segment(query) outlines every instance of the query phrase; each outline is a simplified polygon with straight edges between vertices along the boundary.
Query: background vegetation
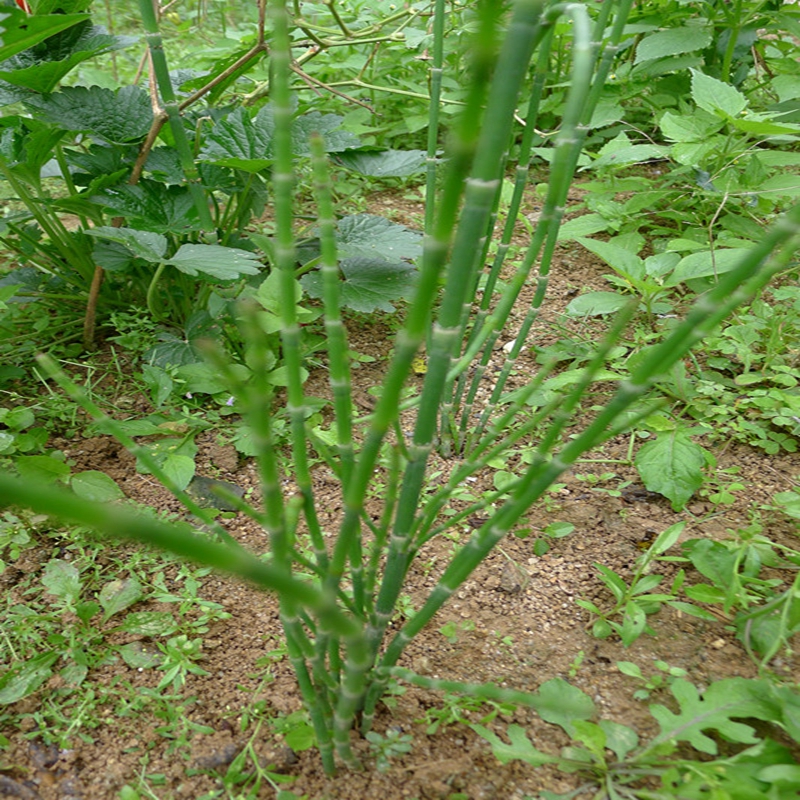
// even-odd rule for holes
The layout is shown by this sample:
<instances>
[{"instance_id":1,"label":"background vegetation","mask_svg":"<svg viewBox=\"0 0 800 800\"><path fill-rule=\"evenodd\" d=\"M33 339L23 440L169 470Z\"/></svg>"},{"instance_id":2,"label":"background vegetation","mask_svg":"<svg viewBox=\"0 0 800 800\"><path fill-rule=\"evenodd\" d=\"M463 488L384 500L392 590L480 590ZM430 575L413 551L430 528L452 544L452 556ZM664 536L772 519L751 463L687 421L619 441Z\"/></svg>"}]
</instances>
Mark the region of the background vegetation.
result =
<instances>
[{"instance_id":1,"label":"background vegetation","mask_svg":"<svg viewBox=\"0 0 800 800\"><path fill-rule=\"evenodd\" d=\"M350 744L354 725L373 745L378 770L410 745L371 731L376 705L398 679L503 704L527 704L574 740L559 756L542 752L513 724L506 740L476 724L501 761L514 759L582 774L600 797L789 797L800 785L791 750L735 719L759 719L799 742L798 695L770 666L800 628L799 580L763 578L768 567L796 575L800 551L766 535L765 514L800 518L800 485L778 494L729 540L681 539L682 524L663 530L628 576L597 565L614 602L605 609L583 599L593 635L629 644L650 631L647 618L666 605L705 619L722 612L761 671L761 679L718 682L701 693L685 676L670 675L671 707L651 706L661 732L646 744L627 726L598 719L592 700L563 679L548 681L534 694L432 681L396 666L409 643L488 554L577 459L614 436L629 436L631 460L645 486L681 511L698 491L721 507L746 488L716 466L719 446L732 441L772 454L796 452L800 423L797 262L800 108L800 11L780 2L450 2L174 3L156 13L151 4L31 1L28 11L9 4L0 54L0 167L7 198L0 233L8 271L0 281L0 439L3 560L10 564L47 538L42 513L80 525L69 534L83 543L88 528L152 543L205 565L235 573L280 593L285 642L325 771L359 766ZM78 693L91 691L93 670L109 658L165 671L155 693L178 692L199 663L206 626L223 614L197 596L197 572L186 566L186 595L168 601L200 608L192 620L135 609L167 588L113 562L97 577L88 541L80 567L53 554L37 586L75 617L71 630L57 632L57 617L34 603L8 608L0 699L14 721L14 706L57 673ZM196 435L217 429L259 463L263 504L256 507L223 486L215 498L268 530L271 552L248 554L233 540L219 511L196 501ZM93 470L75 473L51 437L112 434L185 505L192 522L165 520L128 506L113 479ZM607 289L576 292L545 346L534 341L555 252L581 247L608 264ZM365 318L382 317L398 333L370 414L354 407L347 329ZM395 627L405 577L422 547L469 515L486 520L458 546L423 606ZM379 186L426 201L419 232L371 213L369 195ZM343 515L334 532L323 529L315 502L316 465L326 464L339 484ZM158 661L106 645L100 628L111 620L158 643ZM685 565L668 588L649 567L665 557ZM495 491L466 498L464 480L489 471ZM308 397L304 385L315 369L329 375L326 398ZM149 413L128 414L119 398L133 394L149 398ZM434 454L453 464L446 482L430 477ZM520 376L520 357L535 346L539 371ZM722 757L707 731L744 746ZM542 530L533 552L569 531ZM521 211L534 200L542 207L534 223ZM377 519L364 510L373 495L383 504ZM286 498L280 484L290 474L298 494ZM50 734L67 743L71 727Z\"/></svg>"}]
</instances>

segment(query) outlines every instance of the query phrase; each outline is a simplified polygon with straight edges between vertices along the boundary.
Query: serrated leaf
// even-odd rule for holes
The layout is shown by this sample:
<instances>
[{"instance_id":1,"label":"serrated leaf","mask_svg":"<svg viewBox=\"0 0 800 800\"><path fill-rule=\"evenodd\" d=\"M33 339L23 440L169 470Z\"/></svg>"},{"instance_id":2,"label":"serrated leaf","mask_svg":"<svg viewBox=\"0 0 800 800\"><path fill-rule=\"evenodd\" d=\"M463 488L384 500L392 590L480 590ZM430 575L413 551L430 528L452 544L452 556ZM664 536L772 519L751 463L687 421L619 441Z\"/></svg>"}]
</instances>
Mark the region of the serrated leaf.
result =
<instances>
[{"instance_id":1,"label":"serrated leaf","mask_svg":"<svg viewBox=\"0 0 800 800\"><path fill-rule=\"evenodd\" d=\"M0 676L0 704L9 704L17 702L38 689L52 674L51 668L61 656L55 652L48 652L36 656L21 664L16 665Z\"/></svg>"},{"instance_id":2,"label":"serrated leaf","mask_svg":"<svg viewBox=\"0 0 800 800\"><path fill-rule=\"evenodd\" d=\"M99 594L98 599L104 611L103 620L107 620L114 615L132 606L142 598L143 594L142 587L135 578L113 580L104 585Z\"/></svg>"},{"instance_id":3,"label":"serrated leaf","mask_svg":"<svg viewBox=\"0 0 800 800\"><path fill-rule=\"evenodd\" d=\"M176 234L197 229L197 215L193 200L186 186L166 186L159 182L143 179L136 185L122 185L106 188L92 199L105 206L111 213L125 217L133 228L167 234Z\"/></svg>"},{"instance_id":4,"label":"serrated leaf","mask_svg":"<svg viewBox=\"0 0 800 800\"><path fill-rule=\"evenodd\" d=\"M171 635L178 630L178 626L169 612L142 611L128 614L117 629L128 633L150 637L162 637Z\"/></svg>"},{"instance_id":5,"label":"serrated leaf","mask_svg":"<svg viewBox=\"0 0 800 800\"><path fill-rule=\"evenodd\" d=\"M268 168L273 162L274 114L272 106L267 104L253 118L244 108L238 108L216 123L209 135L201 153L201 160L254 173ZM326 152L337 152L360 146L360 141L352 134L339 128L344 118L332 114L324 115L318 112L312 112L295 118L292 124L292 148L295 156L305 156L310 154L309 139L314 132L323 136Z\"/></svg>"},{"instance_id":6,"label":"serrated leaf","mask_svg":"<svg viewBox=\"0 0 800 800\"><path fill-rule=\"evenodd\" d=\"M747 98L733 86L696 70L692 70L691 92L694 102L701 108L718 116L735 117L747 108Z\"/></svg>"},{"instance_id":7,"label":"serrated leaf","mask_svg":"<svg viewBox=\"0 0 800 800\"><path fill-rule=\"evenodd\" d=\"M340 285L340 296L342 305L362 313L372 313L377 310L389 313L396 311L391 302L407 297L414 285L416 272L413 266L403 263L392 263L376 258L349 258L342 261L340 265L344 280ZM301 277L301 285L312 298L321 298L323 293L321 273L316 271Z\"/></svg>"},{"instance_id":8,"label":"serrated leaf","mask_svg":"<svg viewBox=\"0 0 800 800\"><path fill-rule=\"evenodd\" d=\"M615 313L625 306L628 301L624 296L614 292L602 291L590 292L573 299L566 307L565 312L571 316L601 316Z\"/></svg>"},{"instance_id":9,"label":"serrated leaf","mask_svg":"<svg viewBox=\"0 0 800 800\"><path fill-rule=\"evenodd\" d=\"M225 117L217 121L208 137L200 155L201 160L250 172L258 172L272 165L272 142L274 135L274 120L270 106L265 106L255 117L251 117L247 110L241 107L236 109Z\"/></svg>"},{"instance_id":10,"label":"serrated leaf","mask_svg":"<svg viewBox=\"0 0 800 800\"><path fill-rule=\"evenodd\" d=\"M337 153L362 146L360 140L350 132L340 128L344 118L334 114L324 114L314 111L295 118L292 125L292 148L295 156L308 156L311 152L309 140L314 133L322 136L326 153Z\"/></svg>"},{"instance_id":11,"label":"serrated leaf","mask_svg":"<svg viewBox=\"0 0 800 800\"><path fill-rule=\"evenodd\" d=\"M674 27L645 36L639 43L636 50L635 65L643 62L705 49L712 42L713 30L710 26L688 25L684 26Z\"/></svg>"},{"instance_id":12,"label":"serrated leaf","mask_svg":"<svg viewBox=\"0 0 800 800\"><path fill-rule=\"evenodd\" d=\"M21 52L32 48L58 33L80 23L89 21L90 17L86 14L39 14L32 16L15 7L11 7L3 9L3 18L0 23L2 46L0 46L0 63Z\"/></svg>"},{"instance_id":13,"label":"serrated leaf","mask_svg":"<svg viewBox=\"0 0 800 800\"><path fill-rule=\"evenodd\" d=\"M69 603L75 603L79 597L81 589L79 572L75 565L61 559L52 559L46 566L41 581L49 593Z\"/></svg>"},{"instance_id":14,"label":"serrated leaf","mask_svg":"<svg viewBox=\"0 0 800 800\"><path fill-rule=\"evenodd\" d=\"M110 143L122 144L139 140L145 137L152 124L153 118L152 106L147 92L139 86L125 86L115 91L94 85L89 87L81 86L65 87L59 91L43 97L32 98L25 104L33 108L51 122L71 131L83 131Z\"/></svg>"},{"instance_id":15,"label":"serrated leaf","mask_svg":"<svg viewBox=\"0 0 800 800\"><path fill-rule=\"evenodd\" d=\"M105 503L124 498L124 494L114 480L104 473L96 470L79 472L71 477L70 486L75 494L82 499L99 503Z\"/></svg>"},{"instance_id":16,"label":"serrated leaf","mask_svg":"<svg viewBox=\"0 0 800 800\"><path fill-rule=\"evenodd\" d=\"M218 245L196 244L184 244L179 249L166 263L175 267L182 272L194 276L200 273L224 280L235 280L244 275L257 275L263 267L254 253L236 248L225 247Z\"/></svg>"},{"instance_id":17,"label":"serrated leaf","mask_svg":"<svg viewBox=\"0 0 800 800\"><path fill-rule=\"evenodd\" d=\"M503 765L513 760L520 760L532 766L539 766L558 762L558 758L546 754L536 749L521 726L513 724L508 727L507 733L510 740L510 744L503 741L499 736L482 725L472 723L471 728L490 743L494 755Z\"/></svg>"},{"instance_id":18,"label":"serrated leaf","mask_svg":"<svg viewBox=\"0 0 800 800\"><path fill-rule=\"evenodd\" d=\"M364 257L375 257L385 261L391 261L405 259L413 260L420 256L422 251L422 235L401 225L395 224L383 217L365 214L360 214L342 218L337 225L336 237L339 255L343 258Z\"/></svg>"},{"instance_id":19,"label":"serrated leaf","mask_svg":"<svg viewBox=\"0 0 800 800\"><path fill-rule=\"evenodd\" d=\"M722 120L714 120L710 118L702 118L698 115L690 116L677 114L668 111L663 114L659 123L662 132L667 139L676 142L703 142L725 124Z\"/></svg>"},{"instance_id":20,"label":"serrated leaf","mask_svg":"<svg viewBox=\"0 0 800 800\"><path fill-rule=\"evenodd\" d=\"M669 499L675 512L681 510L696 491L702 486L704 478L702 470L705 465L704 449L693 442L690 436L684 429L679 427L672 431L660 434L655 440L647 443L640 448L635 458L635 465L647 489L661 494Z\"/></svg>"},{"instance_id":21,"label":"serrated leaf","mask_svg":"<svg viewBox=\"0 0 800 800\"><path fill-rule=\"evenodd\" d=\"M427 152L422 150L409 150L405 151L388 149L380 152L368 151L362 151L343 153L338 155L334 161L349 169L364 175L375 177L405 177L420 172L425 169L427 160Z\"/></svg>"},{"instance_id":22,"label":"serrated leaf","mask_svg":"<svg viewBox=\"0 0 800 800\"><path fill-rule=\"evenodd\" d=\"M203 362L202 357L190 342L167 333L161 335L162 341L150 348L144 355L144 360L153 365L162 368Z\"/></svg>"},{"instance_id":23,"label":"serrated leaf","mask_svg":"<svg viewBox=\"0 0 800 800\"><path fill-rule=\"evenodd\" d=\"M757 687L750 687L748 680L736 678L713 682L701 696L694 684L682 679L675 679L669 687L680 708L679 713L675 714L662 705L650 705L650 712L662 729L656 741L687 741L697 750L704 753L715 755L718 751L716 742L703 732L709 730L716 731L729 741L745 744L756 744L759 740L751 726L733 721L733 717L742 718L753 717L763 719L765 711L764 705L755 692Z\"/></svg>"},{"instance_id":24,"label":"serrated leaf","mask_svg":"<svg viewBox=\"0 0 800 800\"><path fill-rule=\"evenodd\" d=\"M166 252L168 241L165 236L151 231L145 231L122 227L101 226L87 229L84 233L122 245L137 257L152 263L157 263L162 260Z\"/></svg>"},{"instance_id":25,"label":"serrated leaf","mask_svg":"<svg viewBox=\"0 0 800 800\"><path fill-rule=\"evenodd\" d=\"M57 87L62 78L81 62L126 46L135 42L133 38L108 35L102 28L93 26L86 22L80 22L55 35L39 46L22 51L0 64L0 79L12 85L43 94L51 92Z\"/></svg>"}]
</instances>

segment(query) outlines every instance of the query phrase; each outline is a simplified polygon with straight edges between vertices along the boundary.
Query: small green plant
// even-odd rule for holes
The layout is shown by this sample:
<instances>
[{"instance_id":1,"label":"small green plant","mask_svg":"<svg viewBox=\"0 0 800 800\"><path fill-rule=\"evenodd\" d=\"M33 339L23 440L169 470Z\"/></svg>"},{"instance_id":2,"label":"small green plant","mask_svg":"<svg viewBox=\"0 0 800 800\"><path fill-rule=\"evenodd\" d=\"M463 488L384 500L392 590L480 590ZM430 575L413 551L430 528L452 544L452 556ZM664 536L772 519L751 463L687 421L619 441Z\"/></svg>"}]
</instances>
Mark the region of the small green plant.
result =
<instances>
[{"instance_id":1,"label":"small green plant","mask_svg":"<svg viewBox=\"0 0 800 800\"><path fill-rule=\"evenodd\" d=\"M501 703L483 698L451 693L444 693L441 707L433 707L426 710L424 718L420 721L426 723L426 735L433 735L441 728L461 722L466 724L470 723L476 714L480 714L480 723L485 725L492 721L500 714L512 714L515 708L513 704Z\"/></svg>"},{"instance_id":2,"label":"small green plant","mask_svg":"<svg viewBox=\"0 0 800 800\"><path fill-rule=\"evenodd\" d=\"M410 753L412 749L413 737L409 734L404 734L400 728L389 728L384 735L371 731L366 734L366 738L370 745L371 750L375 758L376 768L379 772L388 772L391 767L391 760Z\"/></svg>"},{"instance_id":3,"label":"small green plant","mask_svg":"<svg viewBox=\"0 0 800 800\"><path fill-rule=\"evenodd\" d=\"M597 617L590 625L592 633L599 638L606 638L614 634L618 635L625 646L629 646L644 633L653 633L647 622L647 617L666 605L693 616L713 620L714 616L702 609L678 599L678 594L685 581L685 572L681 569L673 580L668 592L653 592L663 582L664 576L650 573L651 566L660 556L676 544L686 524L677 523L661 533L644 553L637 559L635 571L629 582L608 567L596 562L594 566L598 569L602 581L612 594L615 602L610 608L602 609L595 604L584 599L575 600L578 605ZM612 618L619 614L623 617L621 623Z\"/></svg>"},{"instance_id":4,"label":"small green plant","mask_svg":"<svg viewBox=\"0 0 800 800\"><path fill-rule=\"evenodd\" d=\"M596 711L590 697L563 681L548 681L530 701L544 721L560 727L572 741L558 754L537 749L521 725L509 725L506 730L508 741L482 724L471 724L472 729L489 742L496 757L503 763L518 760L535 767L547 764L584 778L577 790L564 794L542 792L541 800L566 800L586 791L596 798L628 798L632 800L663 798L698 800L712 796L737 797L744 782L754 797L789 797L800 789L800 780L791 751L741 719L745 718L765 721L788 734L796 743L800 737L800 730L791 715L798 706L798 697L765 681L734 678L713 683L703 692L681 677L674 677L669 686L677 712L657 703L648 707L661 732L645 743L632 727L607 719L593 721ZM717 736L742 746L736 754L727 757L719 754ZM697 753L697 759L684 754L689 747Z\"/></svg>"},{"instance_id":5,"label":"small green plant","mask_svg":"<svg viewBox=\"0 0 800 800\"><path fill-rule=\"evenodd\" d=\"M653 664L657 671L649 676L645 676L639 666L632 662L626 661L617 661L616 665L620 672L641 682L641 688L634 692L633 697L638 700L647 700L651 694L669 687L676 678L687 678L688 673L680 667L670 667L664 660L656 659Z\"/></svg>"}]
</instances>

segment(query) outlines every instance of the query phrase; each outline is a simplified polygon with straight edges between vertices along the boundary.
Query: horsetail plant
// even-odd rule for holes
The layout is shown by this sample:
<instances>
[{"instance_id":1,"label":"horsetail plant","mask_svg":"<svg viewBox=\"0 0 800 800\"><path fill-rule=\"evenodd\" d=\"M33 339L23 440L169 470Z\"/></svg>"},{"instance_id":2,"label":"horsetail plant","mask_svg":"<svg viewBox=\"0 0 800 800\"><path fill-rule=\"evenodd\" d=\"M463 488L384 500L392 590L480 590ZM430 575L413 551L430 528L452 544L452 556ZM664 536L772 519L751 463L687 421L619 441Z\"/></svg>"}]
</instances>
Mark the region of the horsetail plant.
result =
<instances>
[{"instance_id":1,"label":"horsetail plant","mask_svg":"<svg viewBox=\"0 0 800 800\"><path fill-rule=\"evenodd\" d=\"M119 507L97 505L61 491L0 475L0 505L20 504L118 536L153 544L187 558L240 576L278 594L287 647L303 701L310 715L325 772L332 773L338 763L358 767L350 736L359 714L361 733L368 733L390 676L411 678L398 664L407 646L548 488L580 456L620 432L653 407L644 400L649 388L722 320L784 267L800 229L800 206L788 213L740 263L717 282L659 344L648 348L609 401L570 439L563 435L590 383L595 379L634 309L623 312L570 392L532 411L526 403L554 367L547 366L514 393L493 398L498 407L472 433L463 418L455 435L471 437L468 450L458 446L450 477L430 494L429 462L440 439L452 433L448 394L468 368L489 363L482 349L503 326L529 273L538 259L537 303L541 304L552 250L596 87L605 67L595 70L600 38L613 12L608 54L617 45L631 1L603 4L603 23L592 30L585 5L516 0L507 18L501 4L488 0L476 4L476 37L465 109L447 144L444 181L427 232L418 280L374 409L366 418L355 418L346 333L340 313L339 284L330 183L321 137L312 137L314 184L319 213L324 312L336 443L331 449L308 430L300 327L298 321L294 223L290 19L284 0L269 0L272 69L271 94L275 124L273 179L275 234L269 250L280 285L282 342L287 382L285 409L290 419L292 472L298 492L289 498L281 485L281 464L274 430L275 392L267 377L267 354L257 312L243 305L240 313L251 376L246 383L217 355L212 356L246 414L258 453L263 508L238 507L269 532L270 555L255 557L220 535L220 543L194 532L188 524L160 522ZM487 301L475 309L475 290L482 273L517 107L529 92L540 93L553 23L564 13L574 22L573 72L565 119L555 151L548 199L526 257L493 311ZM510 487L479 502L488 518L455 552L420 610L388 638L408 571L423 545L455 523L440 514L465 478L535 435L529 463ZM335 531L323 529L317 510L310 453L315 448L339 481L343 510ZM409 410L401 407L416 352L428 342L428 367L421 392ZM388 471L384 510L375 521L365 509L379 470ZM528 82L529 63L537 58L533 89ZM312 556L299 552L308 540Z\"/></svg>"}]
</instances>

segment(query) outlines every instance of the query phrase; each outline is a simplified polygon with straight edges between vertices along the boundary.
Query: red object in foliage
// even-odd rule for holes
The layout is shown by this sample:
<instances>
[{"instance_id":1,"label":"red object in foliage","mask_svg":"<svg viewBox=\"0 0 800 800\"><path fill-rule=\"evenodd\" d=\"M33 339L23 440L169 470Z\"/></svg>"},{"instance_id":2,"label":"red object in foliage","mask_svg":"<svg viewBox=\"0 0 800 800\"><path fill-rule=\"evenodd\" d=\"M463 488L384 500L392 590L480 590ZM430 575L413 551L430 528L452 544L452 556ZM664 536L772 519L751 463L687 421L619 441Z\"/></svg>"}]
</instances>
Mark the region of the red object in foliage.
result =
<instances>
[{"instance_id":1,"label":"red object in foliage","mask_svg":"<svg viewBox=\"0 0 800 800\"><path fill-rule=\"evenodd\" d=\"M30 13L31 11L30 7L26 1L27 0L15 0L18 7L27 13Z\"/></svg>"}]
</instances>

